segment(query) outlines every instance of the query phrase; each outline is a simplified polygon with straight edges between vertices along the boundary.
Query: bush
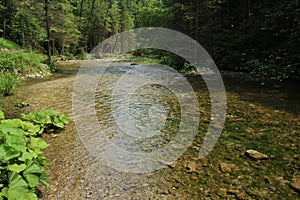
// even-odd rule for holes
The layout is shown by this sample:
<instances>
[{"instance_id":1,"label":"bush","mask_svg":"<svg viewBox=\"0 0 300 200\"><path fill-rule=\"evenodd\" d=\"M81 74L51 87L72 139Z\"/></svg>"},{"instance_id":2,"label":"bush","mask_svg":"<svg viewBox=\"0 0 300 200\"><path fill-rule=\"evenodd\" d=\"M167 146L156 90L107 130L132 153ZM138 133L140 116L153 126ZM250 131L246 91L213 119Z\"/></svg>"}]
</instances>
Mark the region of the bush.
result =
<instances>
[{"instance_id":1,"label":"bush","mask_svg":"<svg viewBox=\"0 0 300 200\"><path fill-rule=\"evenodd\" d=\"M299 77L299 73L297 70L296 65L292 65L282 66L274 64L267 64L257 59L256 59L248 61L245 65L249 70L250 68L250 73L262 79L268 79L280 81L288 79L298 79Z\"/></svg>"},{"instance_id":2,"label":"bush","mask_svg":"<svg viewBox=\"0 0 300 200\"><path fill-rule=\"evenodd\" d=\"M16 77L13 73L9 72L2 72L4 73L0 73L0 95L5 96L7 96L11 94L17 83Z\"/></svg>"}]
</instances>

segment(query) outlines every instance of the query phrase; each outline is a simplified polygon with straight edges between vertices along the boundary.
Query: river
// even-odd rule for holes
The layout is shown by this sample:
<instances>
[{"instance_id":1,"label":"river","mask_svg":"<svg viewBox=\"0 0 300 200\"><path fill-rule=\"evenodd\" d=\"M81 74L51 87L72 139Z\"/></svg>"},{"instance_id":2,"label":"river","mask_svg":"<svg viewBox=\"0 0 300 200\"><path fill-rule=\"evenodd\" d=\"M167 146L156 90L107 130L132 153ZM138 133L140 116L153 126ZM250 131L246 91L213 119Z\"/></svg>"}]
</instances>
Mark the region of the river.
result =
<instances>
[{"instance_id":1,"label":"river","mask_svg":"<svg viewBox=\"0 0 300 200\"><path fill-rule=\"evenodd\" d=\"M198 154L205 131L207 129L210 116L206 113L210 112L208 92L201 78L195 75L185 75L195 90L199 102L201 118L199 132L194 142L175 163L161 163L164 167L149 173L133 173L114 169L106 164L100 162L89 150L76 129L75 122L72 120L60 134L46 134L42 136L51 146L44 151L52 166L47 168L51 185L47 188L41 187L41 199L122 199L204 199L210 196L202 196L210 189L209 182L206 186L199 184L203 176L210 176L202 169L208 167L212 164L206 159L199 159ZM11 97L7 99L4 105L4 109L9 117L19 117L21 113L50 109L55 109L67 114L73 119L72 109L72 100L74 81L76 77L76 71L80 63L76 62L61 64L61 72L45 78L24 81ZM162 121L166 118L174 120L162 131L163 137L150 142L132 141L123 136L116 138L116 143L131 151L140 150L144 152L148 152L169 142L174 136L172 131L178 127L178 119L180 118L179 105L167 88L154 85L146 85L132 97L131 105L135 106L136 113L132 111L135 116L148 120L140 121L144 126L152 120L141 116L148 115L144 112L149 110L148 105L155 103L160 105L166 102L166 106L171 112L166 113L160 106L156 107L151 111L163 117L155 121ZM263 87L260 82L255 81L245 78L243 74L231 73L223 73L226 87L229 97L229 101L234 98L268 107L274 110L278 110L294 117L300 105L294 101L299 100L298 95L294 93L296 86L291 87L271 85ZM111 115L111 106L114 101L110 96L112 83L117 81L129 68L139 67L128 63L116 63L104 74L99 82L95 95L95 109L100 124L107 132L116 126ZM12 105L17 102L26 101L31 106L23 108L17 108ZM277 95L284 101L284 105L271 98L267 95ZM123 118L128 117L120 110L120 115L124 114ZM115 134L111 134L108 138L113 138ZM160 129L163 125L156 123ZM137 100L142 103L133 103ZM212 185L213 188L219 185Z\"/></svg>"}]
</instances>

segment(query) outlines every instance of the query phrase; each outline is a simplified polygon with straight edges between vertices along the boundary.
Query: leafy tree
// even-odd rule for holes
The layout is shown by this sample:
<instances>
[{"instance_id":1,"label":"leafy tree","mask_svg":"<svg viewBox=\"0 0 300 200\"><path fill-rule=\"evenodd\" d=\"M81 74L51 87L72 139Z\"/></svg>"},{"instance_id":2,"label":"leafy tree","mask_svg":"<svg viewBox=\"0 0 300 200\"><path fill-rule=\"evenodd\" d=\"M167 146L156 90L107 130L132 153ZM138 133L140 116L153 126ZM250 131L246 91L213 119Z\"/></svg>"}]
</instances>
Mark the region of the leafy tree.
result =
<instances>
[{"instance_id":1,"label":"leafy tree","mask_svg":"<svg viewBox=\"0 0 300 200\"><path fill-rule=\"evenodd\" d=\"M73 13L73 11L74 7L69 3L71 2L64 0L66 1L60 1L56 2L52 1L50 8L51 30L50 28L51 33L52 49L54 55L56 53L55 50L61 55L67 50L69 52L74 52L77 47L78 42L80 33L76 24L76 19Z\"/></svg>"},{"instance_id":2,"label":"leafy tree","mask_svg":"<svg viewBox=\"0 0 300 200\"><path fill-rule=\"evenodd\" d=\"M15 5L16 13L15 11L14 16L13 15L10 26L12 37L13 40L22 45L23 49L25 47L30 47L34 49L38 49L43 41L45 37L45 32L41 26L40 22L37 17L36 12L37 14L37 9L41 9L38 7L34 6L34 2L30 1L22 1Z\"/></svg>"}]
</instances>

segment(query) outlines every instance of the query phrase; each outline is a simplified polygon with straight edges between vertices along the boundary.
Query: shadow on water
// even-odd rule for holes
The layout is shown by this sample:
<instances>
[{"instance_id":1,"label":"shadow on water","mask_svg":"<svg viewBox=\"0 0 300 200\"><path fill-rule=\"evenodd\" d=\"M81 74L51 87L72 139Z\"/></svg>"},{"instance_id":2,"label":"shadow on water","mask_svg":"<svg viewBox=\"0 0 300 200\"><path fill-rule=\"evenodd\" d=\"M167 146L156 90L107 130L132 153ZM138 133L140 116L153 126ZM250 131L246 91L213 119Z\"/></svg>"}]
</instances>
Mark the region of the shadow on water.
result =
<instances>
[{"instance_id":1,"label":"shadow on water","mask_svg":"<svg viewBox=\"0 0 300 200\"><path fill-rule=\"evenodd\" d=\"M224 70L221 74L224 82L225 88L227 93L232 93L239 97L240 100L261 105L275 110L279 110L290 113L295 115L299 115L300 111L300 85L299 81L287 81L283 82L273 81L261 81L251 78L249 74L236 72L224 72ZM204 82L200 75L187 75L188 79L192 82L195 82L200 79L199 83L203 86ZM193 88L197 90L197 87Z\"/></svg>"}]
</instances>

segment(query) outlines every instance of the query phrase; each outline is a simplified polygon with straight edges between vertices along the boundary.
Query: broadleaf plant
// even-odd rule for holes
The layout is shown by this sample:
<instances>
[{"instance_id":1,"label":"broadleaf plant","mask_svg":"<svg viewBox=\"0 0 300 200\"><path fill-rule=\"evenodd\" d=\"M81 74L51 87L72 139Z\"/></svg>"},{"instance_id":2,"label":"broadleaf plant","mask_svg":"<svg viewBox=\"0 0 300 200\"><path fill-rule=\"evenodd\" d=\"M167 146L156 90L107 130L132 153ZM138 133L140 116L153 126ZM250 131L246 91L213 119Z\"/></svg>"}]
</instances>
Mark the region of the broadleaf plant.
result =
<instances>
[{"instance_id":1,"label":"broadleaf plant","mask_svg":"<svg viewBox=\"0 0 300 200\"><path fill-rule=\"evenodd\" d=\"M59 129L64 128L64 125L68 123L68 117L59 113L58 111L50 110L42 111L23 115L23 120L19 119L6 119L4 114L0 109L0 200L8 199L9 200L16 200L23 199L34 200L38 198L36 193L39 182L45 186L49 186L49 179L43 168L45 166L49 164L44 155L42 150L49 146L39 135L46 131L49 127Z\"/></svg>"}]
</instances>

